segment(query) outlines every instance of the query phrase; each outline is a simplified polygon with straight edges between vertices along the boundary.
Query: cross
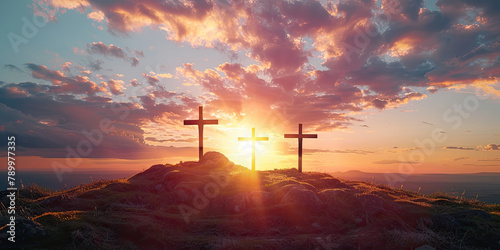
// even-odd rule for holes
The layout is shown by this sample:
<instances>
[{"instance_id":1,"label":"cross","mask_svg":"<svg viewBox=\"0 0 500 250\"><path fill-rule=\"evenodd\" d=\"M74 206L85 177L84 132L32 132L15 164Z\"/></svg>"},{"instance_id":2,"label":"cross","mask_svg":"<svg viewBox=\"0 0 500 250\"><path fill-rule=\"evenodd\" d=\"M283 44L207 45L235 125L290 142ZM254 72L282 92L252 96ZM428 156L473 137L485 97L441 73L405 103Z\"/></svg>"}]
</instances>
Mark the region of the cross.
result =
<instances>
[{"instance_id":1,"label":"cross","mask_svg":"<svg viewBox=\"0 0 500 250\"><path fill-rule=\"evenodd\" d=\"M252 128L252 137L238 137L238 141L252 141L252 171L255 171L255 142L258 141L267 141L270 139L267 137L255 137L255 128Z\"/></svg>"},{"instance_id":2,"label":"cross","mask_svg":"<svg viewBox=\"0 0 500 250\"><path fill-rule=\"evenodd\" d=\"M203 106L199 106L199 119L197 120L184 120L184 125L196 125L198 126L199 136L199 159L201 162L201 159L203 155L203 131L204 125L218 125L218 120L216 119L203 120Z\"/></svg>"},{"instance_id":3,"label":"cross","mask_svg":"<svg viewBox=\"0 0 500 250\"><path fill-rule=\"evenodd\" d=\"M302 172L302 148L303 138L317 138L317 134L303 134L302 131L302 124L299 124L299 133L297 134L284 134L284 138L298 138L299 147L298 148L298 171L301 172Z\"/></svg>"}]
</instances>

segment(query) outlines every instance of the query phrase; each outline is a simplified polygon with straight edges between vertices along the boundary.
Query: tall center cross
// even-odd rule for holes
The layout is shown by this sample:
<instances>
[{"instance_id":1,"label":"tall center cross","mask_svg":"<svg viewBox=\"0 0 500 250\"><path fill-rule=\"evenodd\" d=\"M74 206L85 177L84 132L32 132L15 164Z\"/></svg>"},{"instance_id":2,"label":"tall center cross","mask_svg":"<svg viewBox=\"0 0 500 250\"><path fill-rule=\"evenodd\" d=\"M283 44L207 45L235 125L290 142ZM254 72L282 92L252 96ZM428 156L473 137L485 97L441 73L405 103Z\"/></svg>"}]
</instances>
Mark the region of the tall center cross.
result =
<instances>
[{"instance_id":1,"label":"tall center cross","mask_svg":"<svg viewBox=\"0 0 500 250\"><path fill-rule=\"evenodd\" d=\"M184 125L198 125L199 139L199 158L200 162L203 155L203 131L204 125L218 125L218 121L217 119L213 119L203 120L203 106L199 106L199 119L197 120L184 120Z\"/></svg>"},{"instance_id":2,"label":"tall center cross","mask_svg":"<svg viewBox=\"0 0 500 250\"><path fill-rule=\"evenodd\" d=\"M238 137L238 141L252 141L252 171L255 171L255 142L258 141L267 141L270 139L267 137L256 137L255 134L255 128L252 128L252 137Z\"/></svg>"},{"instance_id":3,"label":"tall center cross","mask_svg":"<svg viewBox=\"0 0 500 250\"><path fill-rule=\"evenodd\" d=\"M298 151L298 171L301 172L302 172L302 150L303 138L317 138L317 134L303 134L302 131L302 124L299 124L299 133L297 134L284 134L284 138L298 138L298 144L299 142Z\"/></svg>"}]
</instances>

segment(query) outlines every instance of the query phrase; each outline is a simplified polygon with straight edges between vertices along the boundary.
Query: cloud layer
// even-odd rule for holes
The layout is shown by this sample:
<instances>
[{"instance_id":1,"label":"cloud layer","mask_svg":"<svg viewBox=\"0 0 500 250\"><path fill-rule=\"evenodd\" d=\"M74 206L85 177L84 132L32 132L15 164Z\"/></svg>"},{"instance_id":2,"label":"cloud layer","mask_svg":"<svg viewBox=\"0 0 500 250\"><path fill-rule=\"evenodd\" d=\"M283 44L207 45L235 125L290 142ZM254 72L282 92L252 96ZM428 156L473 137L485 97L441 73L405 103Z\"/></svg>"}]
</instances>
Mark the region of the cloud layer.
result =
<instances>
[{"instance_id":1,"label":"cloud layer","mask_svg":"<svg viewBox=\"0 0 500 250\"><path fill-rule=\"evenodd\" d=\"M130 115L124 120L119 122L115 133L108 134L110 144L124 146L123 153L145 145L143 125L154 122L175 126L201 103L205 104L207 112L217 112L222 117L237 121L247 118L256 121L279 123L288 128L295 128L297 123L307 123L308 130L329 131L345 128L358 119L351 115L369 109L386 109L424 98L440 89L460 84L496 84L500 75L500 28L500 1L437 0L435 11L424 8L424 0L382 0L380 6L373 0L334 1L336 2L267 0L245 1L234 0L194 1L150 1L58 0L48 2L53 8L78 10L94 21L107 26L109 32L116 35L127 35L148 27L164 33L167 39L197 47L213 48L233 56L248 56L254 64L223 63L214 68L201 68L189 62L178 62L174 78L187 84L202 86L204 93L195 97L168 89L161 83L174 75L146 72L124 81L116 77L90 78L103 68L103 61L89 59L89 69L82 69L80 74L71 74L72 64L65 64L60 70L50 69L46 66L29 62L25 65L34 79L47 82L51 85L28 82L1 84L1 102L3 131L14 131L33 137L33 148L49 141L48 145L61 148L78 143L82 135L74 132L93 128L104 118L114 117L109 110L111 104L127 105ZM89 54L122 59L134 67L145 54L141 51L126 49L99 41L87 44L85 51ZM146 87L146 93L129 95L128 88ZM481 150L498 150L498 144L489 144ZM118 97L130 98L130 102L116 101ZM448 149L475 150L474 148L448 147ZM8 69L17 70L16 65L6 65Z\"/></svg>"}]
</instances>

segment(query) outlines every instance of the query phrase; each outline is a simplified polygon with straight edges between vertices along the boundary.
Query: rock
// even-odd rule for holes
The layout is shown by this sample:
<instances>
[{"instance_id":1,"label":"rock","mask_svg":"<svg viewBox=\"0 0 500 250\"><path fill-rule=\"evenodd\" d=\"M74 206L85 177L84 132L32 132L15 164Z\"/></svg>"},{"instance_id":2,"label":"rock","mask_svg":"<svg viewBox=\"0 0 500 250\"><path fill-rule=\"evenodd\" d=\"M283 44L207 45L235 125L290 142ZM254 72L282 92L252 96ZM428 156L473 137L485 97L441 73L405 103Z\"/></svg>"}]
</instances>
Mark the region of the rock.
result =
<instances>
[{"instance_id":1,"label":"rock","mask_svg":"<svg viewBox=\"0 0 500 250\"><path fill-rule=\"evenodd\" d=\"M355 218L355 224L358 225L362 224L364 220L361 218Z\"/></svg>"},{"instance_id":2,"label":"rock","mask_svg":"<svg viewBox=\"0 0 500 250\"><path fill-rule=\"evenodd\" d=\"M16 242L28 242L32 240L46 236L46 232L42 226L38 223L32 220L23 218L17 218L15 222L16 223L15 228ZM2 242L5 241L7 242L7 238L11 235L6 231L9 231L9 227L7 226L0 231L0 238Z\"/></svg>"},{"instance_id":3,"label":"rock","mask_svg":"<svg viewBox=\"0 0 500 250\"><path fill-rule=\"evenodd\" d=\"M273 202L278 203L282 201L283 196L287 194L290 190L295 188L297 189L304 190L308 190L313 192L316 193L317 191L315 187L307 183L298 183L296 184L291 184L285 185L275 190L272 194L272 198Z\"/></svg>"},{"instance_id":4,"label":"rock","mask_svg":"<svg viewBox=\"0 0 500 250\"><path fill-rule=\"evenodd\" d=\"M158 184L155 186L155 190L159 193L163 192L164 190L165 192L164 186L162 184Z\"/></svg>"},{"instance_id":5,"label":"rock","mask_svg":"<svg viewBox=\"0 0 500 250\"><path fill-rule=\"evenodd\" d=\"M324 177L326 178L322 178L321 180L327 188L343 188L347 186L339 180L335 178L331 177Z\"/></svg>"},{"instance_id":6,"label":"rock","mask_svg":"<svg viewBox=\"0 0 500 250\"><path fill-rule=\"evenodd\" d=\"M52 196L45 199L41 201L40 205L47 207L58 207L66 205L72 202L75 197L69 196L65 194L61 194L63 195Z\"/></svg>"},{"instance_id":7,"label":"rock","mask_svg":"<svg viewBox=\"0 0 500 250\"><path fill-rule=\"evenodd\" d=\"M105 189L106 189L117 192L128 192L134 190L134 187L131 185L127 183L121 183L117 182L119 183L112 183L106 186Z\"/></svg>"},{"instance_id":8,"label":"rock","mask_svg":"<svg viewBox=\"0 0 500 250\"><path fill-rule=\"evenodd\" d=\"M322 191L318 194L320 199L324 202L335 206L340 205L344 205L346 201L345 197L352 196L345 191L346 190L340 189L328 189Z\"/></svg>"},{"instance_id":9,"label":"rock","mask_svg":"<svg viewBox=\"0 0 500 250\"><path fill-rule=\"evenodd\" d=\"M170 190L175 189L178 185L182 185L179 183L191 180L199 180L200 176L191 173L187 171L174 170L169 172L165 173L161 181L161 182L166 188Z\"/></svg>"},{"instance_id":10,"label":"rock","mask_svg":"<svg viewBox=\"0 0 500 250\"><path fill-rule=\"evenodd\" d=\"M226 167L229 165L233 165L226 156L218 152L211 151L204 154L200 161L200 165L201 164L216 168L219 167Z\"/></svg>"},{"instance_id":11,"label":"rock","mask_svg":"<svg viewBox=\"0 0 500 250\"><path fill-rule=\"evenodd\" d=\"M238 213L243 212L247 210L248 198L247 194L242 193L241 194L237 194L233 196L227 197L225 201L224 202L225 210L231 213Z\"/></svg>"},{"instance_id":12,"label":"rock","mask_svg":"<svg viewBox=\"0 0 500 250\"><path fill-rule=\"evenodd\" d=\"M192 204L191 203L194 197L194 194L192 190L186 186L177 186L174 191L176 195L178 201L182 203Z\"/></svg>"},{"instance_id":13,"label":"rock","mask_svg":"<svg viewBox=\"0 0 500 250\"><path fill-rule=\"evenodd\" d=\"M269 192L261 191L253 191L248 193L248 199L247 197L250 206L254 207L259 206L261 206L265 204L270 200L270 196L271 196Z\"/></svg>"},{"instance_id":14,"label":"rock","mask_svg":"<svg viewBox=\"0 0 500 250\"><path fill-rule=\"evenodd\" d=\"M459 212L455 215L462 217L465 217L469 219L474 218L479 218L485 220L489 220L491 219L491 215L487 212L482 210L464 210Z\"/></svg>"},{"instance_id":15,"label":"rock","mask_svg":"<svg viewBox=\"0 0 500 250\"><path fill-rule=\"evenodd\" d=\"M322 201L321 201L316 193L310 190L303 188L297 187L293 187L284 195L281 201L281 204L292 204L298 208L303 208L309 211L315 211L320 209L323 205Z\"/></svg>"},{"instance_id":16,"label":"rock","mask_svg":"<svg viewBox=\"0 0 500 250\"><path fill-rule=\"evenodd\" d=\"M370 194L364 194L357 197L358 202L366 209L368 209L372 211L377 211L383 209L385 202L383 199L378 196Z\"/></svg>"},{"instance_id":17,"label":"rock","mask_svg":"<svg viewBox=\"0 0 500 250\"><path fill-rule=\"evenodd\" d=\"M152 166L148 169L129 178L130 181L140 180L144 180L153 181L158 180L164 173L164 171L168 168L164 165L162 164L158 164Z\"/></svg>"},{"instance_id":18,"label":"rock","mask_svg":"<svg viewBox=\"0 0 500 250\"><path fill-rule=\"evenodd\" d=\"M435 250L437 249L429 245L424 245L422 246L421 246L417 248L414 249L416 250Z\"/></svg>"},{"instance_id":19,"label":"rock","mask_svg":"<svg viewBox=\"0 0 500 250\"><path fill-rule=\"evenodd\" d=\"M449 214L442 214L438 215L435 215L432 219L433 225L438 228L443 229L451 229L456 227L460 227L460 223L452 216Z\"/></svg>"}]
</instances>

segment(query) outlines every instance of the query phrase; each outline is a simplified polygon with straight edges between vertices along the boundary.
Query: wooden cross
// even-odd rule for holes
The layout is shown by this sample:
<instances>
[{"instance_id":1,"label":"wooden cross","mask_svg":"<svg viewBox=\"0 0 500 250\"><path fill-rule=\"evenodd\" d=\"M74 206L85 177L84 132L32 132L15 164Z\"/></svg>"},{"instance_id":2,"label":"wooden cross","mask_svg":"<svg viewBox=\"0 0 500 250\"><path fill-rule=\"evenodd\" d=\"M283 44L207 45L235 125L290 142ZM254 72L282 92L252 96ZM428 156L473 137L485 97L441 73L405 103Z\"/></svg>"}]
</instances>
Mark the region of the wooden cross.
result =
<instances>
[{"instance_id":1,"label":"wooden cross","mask_svg":"<svg viewBox=\"0 0 500 250\"><path fill-rule=\"evenodd\" d=\"M238 141L252 141L252 171L255 171L255 142L258 141L267 141L270 139L267 137L255 137L255 128L252 128L252 137L238 137Z\"/></svg>"},{"instance_id":2,"label":"wooden cross","mask_svg":"<svg viewBox=\"0 0 500 250\"><path fill-rule=\"evenodd\" d=\"M302 172L302 148L303 138L317 138L317 134L303 134L302 131L302 124L299 124L299 133L297 134L284 134L284 138L298 138L299 147L298 148L298 171L301 172Z\"/></svg>"},{"instance_id":3,"label":"wooden cross","mask_svg":"<svg viewBox=\"0 0 500 250\"><path fill-rule=\"evenodd\" d=\"M216 119L203 120L203 106L199 106L199 119L197 120L184 120L184 125L196 125L198 126L199 136L199 159L201 162L201 159L203 155L203 131L204 125L218 125L218 120Z\"/></svg>"}]
</instances>

